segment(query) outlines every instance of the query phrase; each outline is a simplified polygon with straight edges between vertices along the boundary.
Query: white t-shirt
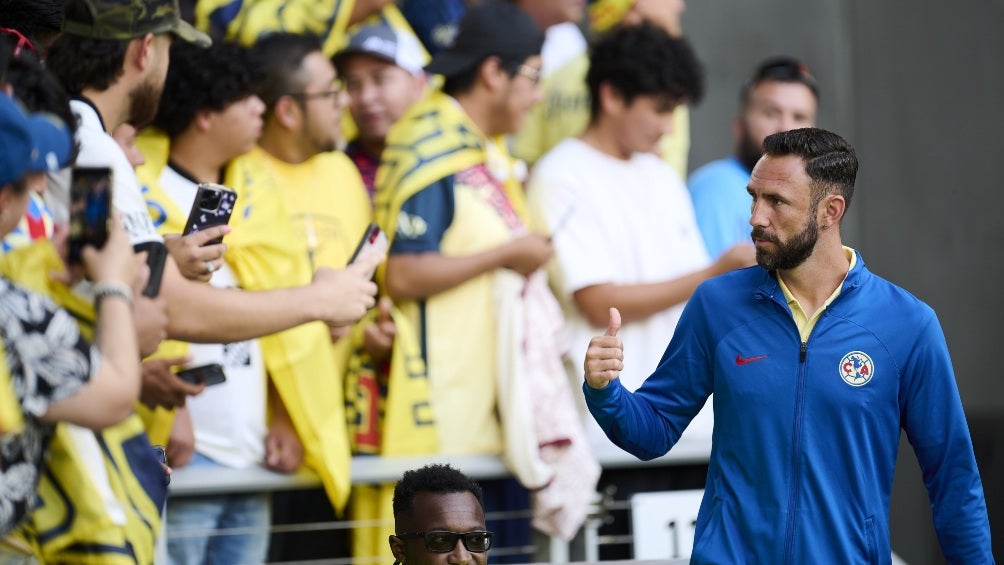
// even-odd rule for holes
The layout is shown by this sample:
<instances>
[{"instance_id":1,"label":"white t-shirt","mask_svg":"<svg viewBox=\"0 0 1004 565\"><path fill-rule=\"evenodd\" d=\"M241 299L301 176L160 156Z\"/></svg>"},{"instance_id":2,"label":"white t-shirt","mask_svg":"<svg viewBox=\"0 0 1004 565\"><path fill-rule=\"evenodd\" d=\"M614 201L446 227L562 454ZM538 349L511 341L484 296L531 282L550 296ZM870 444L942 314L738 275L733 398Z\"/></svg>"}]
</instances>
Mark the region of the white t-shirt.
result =
<instances>
[{"instance_id":1,"label":"white t-shirt","mask_svg":"<svg viewBox=\"0 0 1004 565\"><path fill-rule=\"evenodd\" d=\"M72 100L71 109L80 118L80 125L77 131L77 139L80 145L80 152L76 160L76 166L85 167L111 167L113 176L112 182L113 206L122 216L124 226L132 244L150 241L162 241L162 237L158 234L150 218L140 185L133 168L118 143L105 131L101 119L93 106L83 100Z\"/></svg>"},{"instance_id":2,"label":"white t-shirt","mask_svg":"<svg viewBox=\"0 0 1004 565\"><path fill-rule=\"evenodd\" d=\"M527 192L535 214L546 222L553 234L556 255L550 269L551 282L565 313L571 364L581 380L582 365L590 339L606 330L591 326L574 303L572 296L576 291L598 284L631 284L660 282L677 278L709 266L710 261L698 228L689 194L678 174L656 155L637 153L628 161L606 155L574 137L561 142L535 164ZM619 379L632 392L655 370L673 334L684 304L679 304L644 319L625 324L618 333L624 344L624 368ZM711 435L711 400L688 428L688 435ZM590 416L585 414L592 441L608 441Z\"/></svg>"},{"instance_id":3,"label":"white t-shirt","mask_svg":"<svg viewBox=\"0 0 1004 565\"><path fill-rule=\"evenodd\" d=\"M195 450L226 467L244 468L264 462L264 442L267 432L266 419L266 373L258 339L226 344L190 344L188 353L192 358L191 367L212 363L221 363L227 379L224 383L207 387L200 395L188 399L186 403L192 419L196 442ZM181 210L189 210L194 202L197 184L166 166L159 179L160 186ZM210 285L220 288L235 288L239 286L232 270L225 261L220 269L212 274Z\"/></svg>"}]
</instances>

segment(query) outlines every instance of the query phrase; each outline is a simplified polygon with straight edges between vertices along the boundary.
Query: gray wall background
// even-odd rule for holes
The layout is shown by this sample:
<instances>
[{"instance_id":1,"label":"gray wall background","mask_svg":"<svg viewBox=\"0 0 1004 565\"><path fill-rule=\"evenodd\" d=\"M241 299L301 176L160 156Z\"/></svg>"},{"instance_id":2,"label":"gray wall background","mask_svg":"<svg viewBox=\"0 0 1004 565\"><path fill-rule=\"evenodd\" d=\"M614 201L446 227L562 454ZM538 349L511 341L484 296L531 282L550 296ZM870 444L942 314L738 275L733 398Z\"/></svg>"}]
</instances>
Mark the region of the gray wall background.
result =
<instances>
[{"instance_id":1,"label":"gray wall background","mask_svg":"<svg viewBox=\"0 0 1004 565\"><path fill-rule=\"evenodd\" d=\"M960 391L972 428L983 475L998 559L1004 558L1004 506L1000 485L1004 480L1004 382L1001 373L1003 298L1004 221L1000 216L1004 178L1004 0L891 0L819 0L814 2L726 0L707 2L690 1L683 25L707 69L707 96L692 112L690 170L732 151L730 123L735 113L739 86L760 59L784 52L806 60L820 82L822 97L818 125L844 135L858 151L861 164L855 197L844 225L844 241L860 250L871 269L912 292L937 310L951 349ZM902 441L891 509L892 548L911 565L944 563L932 526L928 500L913 451Z\"/></svg>"}]
</instances>

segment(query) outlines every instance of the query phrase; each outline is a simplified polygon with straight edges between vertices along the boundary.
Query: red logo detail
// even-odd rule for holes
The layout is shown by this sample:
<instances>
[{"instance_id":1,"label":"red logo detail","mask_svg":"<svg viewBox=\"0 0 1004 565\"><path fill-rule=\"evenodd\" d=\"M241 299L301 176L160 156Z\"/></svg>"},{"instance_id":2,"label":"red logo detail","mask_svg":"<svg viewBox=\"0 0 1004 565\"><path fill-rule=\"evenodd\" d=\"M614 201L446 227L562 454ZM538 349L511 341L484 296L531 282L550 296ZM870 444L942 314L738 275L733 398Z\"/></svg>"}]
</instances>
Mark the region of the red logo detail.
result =
<instances>
[{"instance_id":1,"label":"red logo detail","mask_svg":"<svg viewBox=\"0 0 1004 565\"><path fill-rule=\"evenodd\" d=\"M741 354L737 353L735 361L737 365L744 365L750 363L767 358L767 355L763 355L746 358L741 357Z\"/></svg>"}]
</instances>

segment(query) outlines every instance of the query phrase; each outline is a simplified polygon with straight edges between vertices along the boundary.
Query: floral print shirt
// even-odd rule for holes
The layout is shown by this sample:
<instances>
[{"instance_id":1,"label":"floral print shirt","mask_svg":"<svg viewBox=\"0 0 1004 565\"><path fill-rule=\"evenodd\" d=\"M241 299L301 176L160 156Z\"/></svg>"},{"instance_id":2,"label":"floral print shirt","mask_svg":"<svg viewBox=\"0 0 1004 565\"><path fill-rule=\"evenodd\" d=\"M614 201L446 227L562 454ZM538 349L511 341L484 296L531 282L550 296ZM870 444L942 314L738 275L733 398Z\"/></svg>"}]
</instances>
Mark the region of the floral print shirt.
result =
<instances>
[{"instance_id":1,"label":"floral print shirt","mask_svg":"<svg viewBox=\"0 0 1004 565\"><path fill-rule=\"evenodd\" d=\"M20 404L24 417L24 428L19 432L0 436L0 536L15 527L30 509L34 500L44 453L54 433L55 425L40 420L51 404L67 398L78 392L89 379L98 362L97 351L80 334L74 317L47 298L24 289L0 277L0 332L15 394Z\"/></svg>"}]
</instances>

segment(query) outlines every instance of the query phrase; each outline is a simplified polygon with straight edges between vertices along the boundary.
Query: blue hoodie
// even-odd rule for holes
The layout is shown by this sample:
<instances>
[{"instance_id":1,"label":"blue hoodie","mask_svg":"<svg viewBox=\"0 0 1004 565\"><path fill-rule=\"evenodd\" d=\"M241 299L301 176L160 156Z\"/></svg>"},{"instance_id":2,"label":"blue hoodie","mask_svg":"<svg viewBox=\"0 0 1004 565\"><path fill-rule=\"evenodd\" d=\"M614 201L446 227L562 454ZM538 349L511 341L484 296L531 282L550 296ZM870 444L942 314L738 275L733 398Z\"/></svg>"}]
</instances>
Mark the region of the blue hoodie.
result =
<instances>
[{"instance_id":1,"label":"blue hoodie","mask_svg":"<svg viewBox=\"0 0 1004 565\"><path fill-rule=\"evenodd\" d=\"M901 429L905 430L922 469L941 546L949 563L993 563L989 524L981 481L943 332L933 310L907 292L868 271L859 255L837 298L824 311L804 344L774 274L755 266L706 281L691 298L658 368L633 395L616 381L599 391L582 385L590 412L614 443L645 461L667 453L712 393L715 419L709 474L696 526L692 563L889 563L891 552L888 527L890 495Z\"/></svg>"}]
</instances>

